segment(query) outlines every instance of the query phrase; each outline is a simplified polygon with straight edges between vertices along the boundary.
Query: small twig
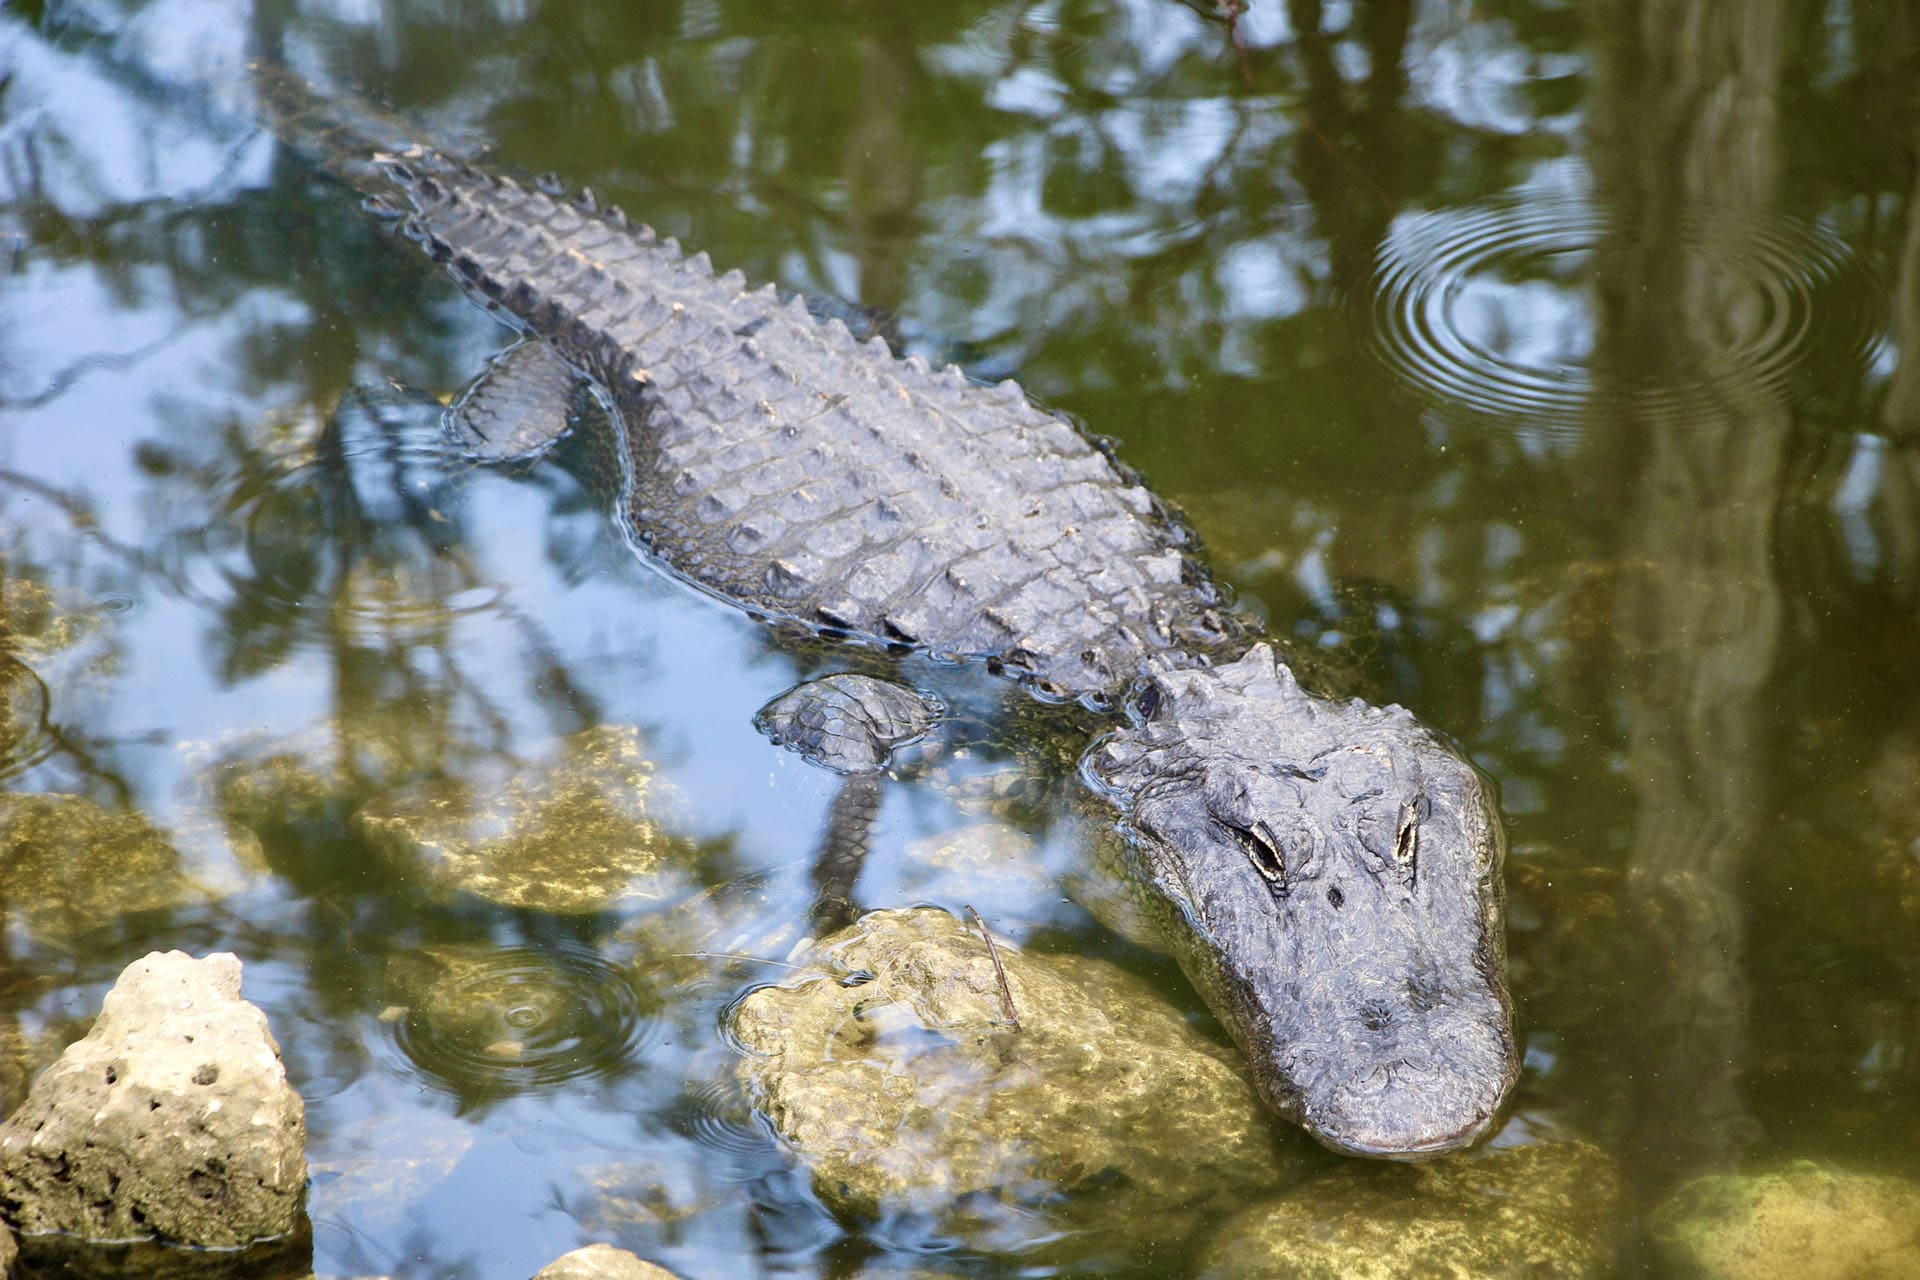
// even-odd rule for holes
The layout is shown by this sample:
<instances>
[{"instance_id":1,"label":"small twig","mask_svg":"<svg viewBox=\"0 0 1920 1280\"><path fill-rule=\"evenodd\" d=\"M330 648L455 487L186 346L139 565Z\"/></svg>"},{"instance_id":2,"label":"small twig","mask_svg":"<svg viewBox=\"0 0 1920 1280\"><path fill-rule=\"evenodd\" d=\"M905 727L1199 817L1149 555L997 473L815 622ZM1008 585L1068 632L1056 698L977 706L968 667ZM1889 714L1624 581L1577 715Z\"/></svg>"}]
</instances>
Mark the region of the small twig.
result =
<instances>
[{"instance_id":1,"label":"small twig","mask_svg":"<svg viewBox=\"0 0 1920 1280\"><path fill-rule=\"evenodd\" d=\"M1022 1029L1015 1009L1009 984L993 938L985 922L976 909L969 904L965 908L979 929L986 944L995 973L1007 1021L1016 1032Z\"/></svg>"},{"instance_id":2,"label":"small twig","mask_svg":"<svg viewBox=\"0 0 1920 1280\"><path fill-rule=\"evenodd\" d=\"M1246 87L1251 90L1255 87L1248 61L1246 44L1239 26L1239 19L1245 8L1245 0L1225 0L1221 7L1225 17L1231 42L1236 50L1241 74Z\"/></svg>"}]
</instances>

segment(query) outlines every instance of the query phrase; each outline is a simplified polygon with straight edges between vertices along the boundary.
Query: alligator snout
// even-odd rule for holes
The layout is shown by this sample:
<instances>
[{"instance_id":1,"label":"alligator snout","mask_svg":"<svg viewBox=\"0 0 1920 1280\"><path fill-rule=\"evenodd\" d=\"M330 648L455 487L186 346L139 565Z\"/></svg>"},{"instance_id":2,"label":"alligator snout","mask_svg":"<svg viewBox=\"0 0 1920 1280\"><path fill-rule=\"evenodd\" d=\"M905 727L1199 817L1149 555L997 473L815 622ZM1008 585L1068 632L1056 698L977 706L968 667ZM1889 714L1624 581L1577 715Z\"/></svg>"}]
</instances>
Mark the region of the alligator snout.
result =
<instances>
[{"instance_id":1,"label":"alligator snout","mask_svg":"<svg viewBox=\"0 0 1920 1280\"><path fill-rule=\"evenodd\" d=\"M1416 1159L1468 1147L1492 1131L1507 1089L1503 1070L1462 1071L1462 1063L1501 1064L1506 1054L1498 1028L1482 1028L1480 1034L1459 1035L1444 1049L1445 1057L1397 1057L1373 1063L1309 1092L1301 1101L1302 1123L1324 1144L1342 1153L1379 1158Z\"/></svg>"},{"instance_id":2,"label":"alligator snout","mask_svg":"<svg viewBox=\"0 0 1920 1280\"><path fill-rule=\"evenodd\" d=\"M1304 693L1263 646L1232 665L1156 675L1134 721L1088 757L1089 780L1119 805L1147 887L1174 907L1170 941L1184 968L1248 1056L1257 1085L1272 1105L1335 1151L1380 1158L1421 1159L1469 1145L1489 1133L1520 1069L1504 975L1502 834L1489 791L1471 765L1400 709L1324 701Z\"/></svg>"},{"instance_id":3,"label":"alligator snout","mask_svg":"<svg viewBox=\"0 0 1920 1280\"><path fill-rule=\"evenodd\" d=\"M1485 976L1483 962L1469 953L1457 955L1452 973L1430 967L1447 956L1438 946L1418 958L1405 950L1385 949L1351 958L1346 972L1361 985L1358 999L1342 991L1339 982L1320 981L1305 987L1295 1031L1321 1047L1295 1072L1301 1121L1324 1144L1343 1153L1384 1158L1419 1159L1470 1146L1492 1131L1513 1076L1515 1051L1505 990ZM1422 966L1402 983L1394 969L1408 962Z\"/></svg>"},{"instance_id":4,"label":"alligator snout","mask_svg":"<svg viewBox=\"0 0 1920 1280\"><path fill-rule=\"evenodd\" d=\"M1362 1156L1405 1158L1444 1153L1471 1145L1486 1133L1498 1109L1498 1098L1486 1096L1484 1091L1461 1086L1472 1083L1427 1064L1401 1063L1371 1069L1364 1077L1343 1080L1319 1115L1309 1109L1304 1121L1322 1142L1338 1151Z\"/></svg>"}]
</instances>

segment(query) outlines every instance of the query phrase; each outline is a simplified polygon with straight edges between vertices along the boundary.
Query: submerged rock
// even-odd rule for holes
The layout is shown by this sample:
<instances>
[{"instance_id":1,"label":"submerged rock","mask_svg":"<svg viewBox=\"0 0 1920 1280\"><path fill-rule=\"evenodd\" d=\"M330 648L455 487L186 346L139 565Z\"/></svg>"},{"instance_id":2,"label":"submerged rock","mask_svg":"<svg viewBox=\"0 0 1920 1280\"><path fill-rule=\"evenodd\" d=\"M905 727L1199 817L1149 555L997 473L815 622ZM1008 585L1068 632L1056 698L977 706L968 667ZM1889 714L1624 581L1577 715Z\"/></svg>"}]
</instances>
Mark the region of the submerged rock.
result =
<instances>
[{"instance_id":1,"label":"submerged rock","mask_svg":"<svg viewBox=\"0 0 1920 1280\"><path fill-rule=\"evenodd\" d=\"M37 567L17 562L0 562L0 778L23 773L61 749L55 723L91 723L90 717L104 711L107 681L116 673L120 657L116 637L98 605L73 590L36 581Z\"/></svg>"},{"instance_id":2,"label":"submerged rock","mask_svg":"<svg viewBox=\"0 0 1920 1280\"><path fill-rule=\"evenodd\" d=\"M59 1057L65 1046L85 1032L85 1019L73 1019L82 1025L69 1026L69 1017L45 1019L23 1017L20 1011L33 1005L33 993L56 987L57 983L46 975L27 976L18 969L0 965L0 982L10 986L8 1006L0 1006L0 1117L6 1116L25 1099L32 1079Z\"/></svg>"},{"instance_id":3,"label":"submerged rock","mask_svg":"<svg viewBox=\"0 0 1920 1280\"><path fill-rule=\"evenodd\" d=\"M53 745L53 735L48 723L49 697L46 685L36 672L4 651L0 651L0 777L11 776L44 758Z\"/></svg>"},{"instance_id":4,"label":"submerged rock","mask_svg":"<svg viewBox=\"0 0 1920 1280\"><path fill-rule=\"evenodd\" d=\"M1617 1174L1600 1150L1581 1143L1555 1142L1481 1152L1418 1165L1347 1162L1333 1172L1226 1222L1206 1255L1200 1274L1208 1280L1283 1280L1290 1277L1339 1277L1344 1280L1487 1280L1494 1277L1612 1277L1621 1197Z\"/></svg>"},{"instance_id":5,"label":"submerged rock","mask_svg":"<svg viewBox=\"0 0 1920 1280\"><path fill-rule=\"evenodd\" d=\"M778 1160L775 1144L743 1107L738 1129L723 1127L734 1118L716 1116L704 1110L709 1087L697 1080L689 1083L688 1096L673 1108L676 1128L684 1126L698 1145L693 1159L682 1142L663 1143L625 1153L617 1163L582 1166L578 1171L589 1190L567 1207L581 1229L621 1238L664 1239L681 1246L698 1240L733 1241L750 1237L766 1205L742 1198L743 1169L774 1171ZM765 1161L752 1159L764 1151Z\"/></svg>"},{"instance_id":6,"label":"submerged rock","mask_svg":"<svg viewBox=\"0 0 1920 1280\"><path fill-rule=\"evenodd\" d=\"M902 890L925 901L930 896L943 901L976 903L992 918L1005 920L1010 913L1043 919L1059 913L1058 877L1043 862L1037 840L1019 827L996 820L976 822L910 841L904 851L901 874Z\"/></svg>"},{"instance_id":7,"label":"submerged rock","mask_svg":"<svg viewBox=\"0 0 1920 1280\"><path fill-rule=\"evenodd\" d=\"M574 1250L556 1259L537 1272L533 1280L678 1280L675 1274L655 1264L643 1261L630 1252L602 1243Z\"/></svg>"},{"instance_id":8,"label":"submerged rock","mask_svg":"<svg viewBox=\"0 0 1920 1280\"><path fill-rule=\"evenodd\" d=\"M77 795L0 793L0 923L14 913L39 937L70 937L130 913L178 905L200 896L197 888L179 869L179 856L163 835L137 814L112 814L89 799Z\"/></svg>"},{"instance_id":9,"label":"submerged rock","mask_svg":"<svg viewBox=\"0 0 1920 1280\"><path fill-rule=\"evenodd\" d=\"M663 791L635 728L603 725L561 741L559 761L537 766L496 758L461 775L398 788L370 801L354 819L363 837L443 889L461 891L505 905L555 912L590 913L663 896L662 873L689 864L698 854L693 846L666 831L658 820Z\"/></svg>"},{"instance_id":10,"label":"submerged rock","mask_svg":"<svg viewBox=\"0 0 1920 1280\"><path fill-rule=\"evenodd\" d=\"M1212 1204L1274 1185L1281 1176L1265 1114L1229 1050L1203 1037L1144 983L1104 962L1069 956L1036 956L998 941L1015 1027L983 936L941 910L874 912L794 958L818 970L748 994L733 1014L732 1029L746 1055L738 1068L755 1104L807 1163L820 1198L848 1214L932 1223L935 1233L979 1247L1022 1248L1081 1231L1064 1246L1094 1248L1101 1228L1137 1239L1182 1231Z\"/></svg>"},{"instance_id":11,"label":"submerged rock","mask_svg":"<svg viewBox=\"0 0 1920 1280\"><path fill-rule=\"evenodd\" d=\"M350 810L356 785L341 750L330 735L318 730L308 730L272 740L256 732L236 733L216 740L185 743L181 749L196 777L198 801L224 831L230 845L246 864L262 872L272 869L264 851L267 842L289 832L311 832L320 838L338 841L342 808Z\"/></svg>"},{"instance_id":12,"label":"submerged rock","mask_svg":"<svg viewBox=\"0 0 1920 1280\"><path fill-rule=\"evenodd\" d=\"M78 645L100 629L99 611L77 594L29 579L0 572L0 650L31 658L42 657Z\"/></svg>"},{"instance_id":13,"label":"submerged rock","mask_svg":"<svg viewBox=\"0 0 1920 1280\"><path fill-rule=\"evenodd\" d=\"M263 1013L239 997L241 970L238 959L222 952L200 960L171 951L152 954L128 966L106 996L93 1029L38 1078L21 1108L0 1127L0 1214L26 1233L63 1232L94 1240L159 1240L199 1246L234 1247L292 1232L299 1223L306 1178L304 1109L291 1087Z\"/></svg>"},{"instance_id":14,"label":"submerged rock","mask_svg":"<svg viewBox=\"0 0 1920 1280\"><path fill-rule=\"evenodd\" d=\"M473 1146L474 1127L435 1112L410 1112L403 1119L381 1111L344 1130L329 1133L325 1158L309 1160L313 1183L310 1209L315 1220L352 1221L357 1229L405 1225L422 1195L446 1177Z\"/></svg>"},{"instance_id":15,"label":"submerged rock","mask_svg":"<svg viewBox=\"0 0 1920 1280\"><path fill-rule=\"evenodd\" d=\"M1677 1272L1715 1280L1891 1280L1920 1275L1920 1184L1894 1177L1853 1173L1802 1160L1770 1174L1706 1176L1681 1185L1653 1214L1650 1233L1655 1246Z\"/></svg>"},{"instance_id":16,"label":"submerged rock","mask_svg":"<svg viewBox=\"0 0 1920 1280\"><path fill-rule=\"evenodd\" d=\"M243 869L255 875L279 874L303 885L337 872L341 850L356 811L374 795L407 779L462 771L474 753L434 718L420 715L409 703L351 707L339 716L279 735L244 730L181 745L179 751L195 782L184 809L190 823L216 837Z\"/></svg>"}]
</instances>

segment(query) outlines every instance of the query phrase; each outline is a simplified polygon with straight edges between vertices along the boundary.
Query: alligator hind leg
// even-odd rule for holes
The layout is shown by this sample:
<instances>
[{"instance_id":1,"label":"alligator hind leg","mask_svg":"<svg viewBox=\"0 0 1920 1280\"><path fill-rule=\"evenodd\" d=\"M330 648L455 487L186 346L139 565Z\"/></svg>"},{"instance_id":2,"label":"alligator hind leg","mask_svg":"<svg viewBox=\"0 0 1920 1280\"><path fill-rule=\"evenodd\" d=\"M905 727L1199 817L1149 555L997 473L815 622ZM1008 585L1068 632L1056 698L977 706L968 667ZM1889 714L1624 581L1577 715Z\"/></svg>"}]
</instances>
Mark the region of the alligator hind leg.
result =
<instances>
[{"instance_id":1,"label":"alligator hind leg","mask_svg":"<svg viewBox=\"0 0 1920 1280\"><path fill-rule=\"evenodd\" d=\"M446 410L445 422L448 435L467 456L487 463L528 460L541 456L565 435L573 420L577 400L588 381L545 340L528 337L493 358Z\"/></svg>"},{"instance_id":2,"label":"alligator hind leg","mask_svg":"<svg viewBox=\"0 0 1920 1280\"><path fill-rule=\"evenodd\" d=\"M808 913L808 929L819 937L851 924L858 913L854 903L854 890L869 851L872 827L881 806L880 776L876 773L848 774L829 808L827 825L812 867L814 897Z\"/></svg>"}]
</instances>

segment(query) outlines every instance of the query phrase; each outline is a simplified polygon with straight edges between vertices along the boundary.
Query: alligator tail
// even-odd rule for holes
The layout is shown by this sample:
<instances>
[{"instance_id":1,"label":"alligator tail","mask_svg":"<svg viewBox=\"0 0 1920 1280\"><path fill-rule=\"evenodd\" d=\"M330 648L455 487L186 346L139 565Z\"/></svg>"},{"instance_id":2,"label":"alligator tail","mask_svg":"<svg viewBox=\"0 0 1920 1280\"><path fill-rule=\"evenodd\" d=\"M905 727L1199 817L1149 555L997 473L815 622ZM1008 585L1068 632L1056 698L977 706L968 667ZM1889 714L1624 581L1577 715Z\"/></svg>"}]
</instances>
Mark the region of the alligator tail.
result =
<instances>
[{"instance_id":1,"label":"alligator tail","mask_svg":"<svg viewBox=\"0 0 1920 1280\"><path fill-rule=\"evenodd\" d=\"M272 130L287 146L367 197L371 212L398 214L406 210L408 179L402 174L429 173L464 166L476 158L483 147L423 143L423 131L350 96L326 96L296 72L276 63L257 61L250 66L251 79Z\"/></svg>"}]
</instances>

